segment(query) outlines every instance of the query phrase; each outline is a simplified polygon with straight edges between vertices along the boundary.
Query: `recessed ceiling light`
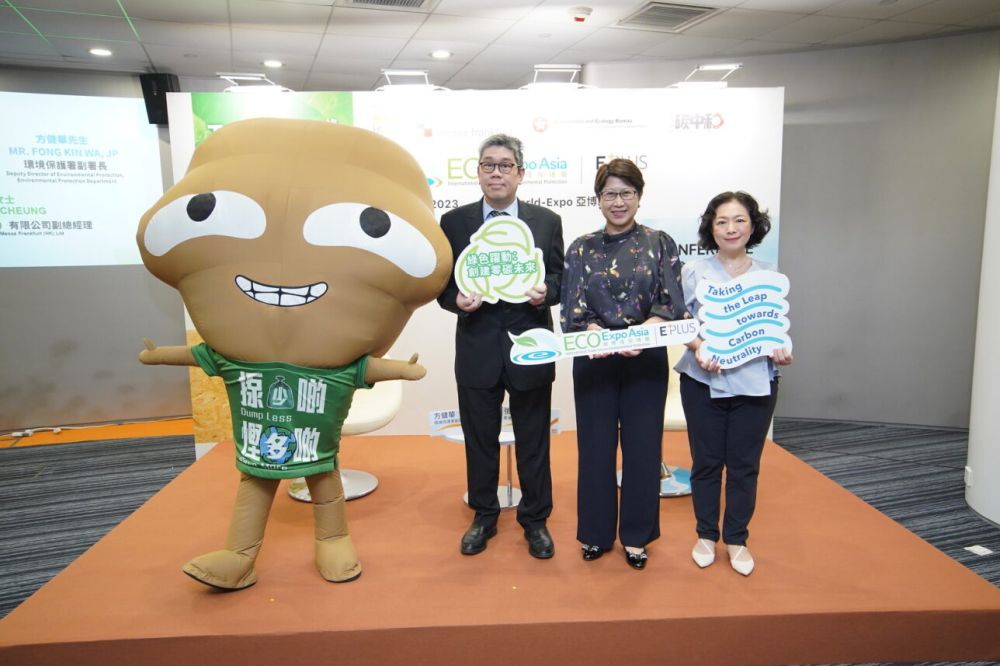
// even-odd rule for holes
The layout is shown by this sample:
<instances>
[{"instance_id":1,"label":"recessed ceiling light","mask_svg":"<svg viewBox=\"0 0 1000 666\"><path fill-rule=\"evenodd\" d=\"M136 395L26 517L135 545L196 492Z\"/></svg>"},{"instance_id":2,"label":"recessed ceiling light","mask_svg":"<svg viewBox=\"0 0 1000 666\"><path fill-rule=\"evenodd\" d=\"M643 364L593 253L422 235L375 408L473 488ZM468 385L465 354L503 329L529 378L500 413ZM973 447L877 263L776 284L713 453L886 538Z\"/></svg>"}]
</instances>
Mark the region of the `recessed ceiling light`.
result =
<instances>
[{"instance_id":1,"label":"recessed ceiling light","mask_svg":"<svg viewBox=\"0 0 1000 666\"><path fill-rule=\"evenodd\" d=\"M88 51L92 55L102 57L108 57L113 55L112 51L104 48L92 48Z\"/></svg>"},{"instance_id":2,"label":"recessed ceiling light","mask_svg":"<svg viewBox=\"0 0 1000 666\"><path fill-rule=\"evenodd\" d=\"M278 60L266 60L262 63L265 67L272 68L281 68L284 64Z\"/></svg>"},{"instance_id":3,"label":"recessed ceiling light","mask_svg":"<svg viewBox=\"0 0 1000 666\"><path fill-rule=\"evenodd\" d=\"M435 59L443 60L452 57L452 52L444 49L439 49L430 53L431 57Z\"/></svg>"}]
</instances>

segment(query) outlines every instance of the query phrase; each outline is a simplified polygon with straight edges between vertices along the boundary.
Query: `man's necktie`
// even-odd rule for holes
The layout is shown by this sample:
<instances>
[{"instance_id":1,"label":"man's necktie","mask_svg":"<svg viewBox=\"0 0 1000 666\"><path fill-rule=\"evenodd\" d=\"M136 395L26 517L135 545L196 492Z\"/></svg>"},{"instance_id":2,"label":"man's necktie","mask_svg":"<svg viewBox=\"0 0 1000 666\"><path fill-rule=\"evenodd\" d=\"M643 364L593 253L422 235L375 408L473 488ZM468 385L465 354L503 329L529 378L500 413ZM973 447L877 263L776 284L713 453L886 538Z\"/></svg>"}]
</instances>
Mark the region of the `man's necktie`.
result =
<instances>
[{"instance_id":1,"label":"man's necktie","mask_svg":"<svg viewBox=\"0 0 1000 666\"><path fill-rule=\"evenodd\" d=\"M501 210L493 210L488 214L487 219L496 217L501 216L509 216L508 212Z\"/></svg>"}]
</instances>

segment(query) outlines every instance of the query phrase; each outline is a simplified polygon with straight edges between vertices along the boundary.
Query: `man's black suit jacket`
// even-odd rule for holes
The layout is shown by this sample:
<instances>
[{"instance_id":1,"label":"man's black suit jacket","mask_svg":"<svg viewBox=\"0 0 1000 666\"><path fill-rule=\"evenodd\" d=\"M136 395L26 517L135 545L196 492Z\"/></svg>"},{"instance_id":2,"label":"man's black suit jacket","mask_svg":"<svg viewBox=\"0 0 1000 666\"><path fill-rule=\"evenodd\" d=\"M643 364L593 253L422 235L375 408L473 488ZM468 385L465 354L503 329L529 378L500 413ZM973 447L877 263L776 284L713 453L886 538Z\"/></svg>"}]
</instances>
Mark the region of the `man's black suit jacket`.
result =
<instances>
[{"instance_id":1,"label":"man's black suit jacket","mask_svg":"<svg viewBox=\"0 0 1000 666\"><path fill-rule=\"evenodd\" d=\"M551 330L553 325L550 310L559 300L564 261L564 248L560 216L548 209L518 200L518 216L531 230L537 247L542 250L546 273L547 294L544 305L533 306L528 303L513 304L502 301L495 304L484 303L479 309L471 313L462 312L456 305L458 290L453 274L444 290L437 299L441 307L458 315L456 333L455 371L457 384L473 388L490 388L497 385L504 367L513 389L530 390L552 382L555 376L554 363L531 366L515 365L508 356L513 343L507 333L519 334L529 329L545 327ZM481 200L450 211L442 216L441 227L450 242L455 260L470 243L470 239L483 223L482 204Z\"/></svg>"}]
</instances>

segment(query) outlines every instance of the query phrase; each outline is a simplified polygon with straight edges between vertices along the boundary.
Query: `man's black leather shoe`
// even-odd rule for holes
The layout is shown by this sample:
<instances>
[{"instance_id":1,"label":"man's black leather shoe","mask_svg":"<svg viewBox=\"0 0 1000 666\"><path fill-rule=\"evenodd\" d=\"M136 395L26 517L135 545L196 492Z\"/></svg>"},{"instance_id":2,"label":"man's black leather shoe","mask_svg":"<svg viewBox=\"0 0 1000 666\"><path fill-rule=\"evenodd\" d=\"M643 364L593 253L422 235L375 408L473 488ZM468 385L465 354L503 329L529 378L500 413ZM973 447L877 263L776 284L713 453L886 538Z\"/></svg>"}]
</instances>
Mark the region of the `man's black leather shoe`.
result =
<instances>
[{"instance_id":1,"label":"man's black leather shoe","mask_svg":"<svg viewBox=\"0 0 1000 666\"><path fill-rule=\"evenodd\" d=\"M525 537L529 545L529 553L534 557L540 559L547 559L553 557L554 553L554 544L551 536L546 527L543 526L539 528L531 530L524 530Z\"/></svg>"},{"instance_id":2,"label":"man's black leather shoe","mask_svg":"<svg viewBox=\"0 0 1000 666\"><path fill-rule=\"evenodd\" d=\"M471 555L478 554L487 548L487 540L497 534L496 526L487 527L474 522L468 529L463 536L461 542L461 552L465 555Z\"/></svg>"}]
</instances>

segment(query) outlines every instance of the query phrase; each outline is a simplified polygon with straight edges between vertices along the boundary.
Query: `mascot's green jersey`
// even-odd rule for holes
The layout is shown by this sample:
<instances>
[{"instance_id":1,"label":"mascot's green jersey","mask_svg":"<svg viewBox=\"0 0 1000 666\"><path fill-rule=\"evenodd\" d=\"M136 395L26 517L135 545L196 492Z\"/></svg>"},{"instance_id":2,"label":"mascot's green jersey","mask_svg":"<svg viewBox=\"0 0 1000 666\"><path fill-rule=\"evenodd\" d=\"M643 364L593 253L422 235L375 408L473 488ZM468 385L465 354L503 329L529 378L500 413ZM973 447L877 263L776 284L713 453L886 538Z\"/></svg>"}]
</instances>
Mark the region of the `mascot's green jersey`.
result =
<instances>
[{"instance_id":1,"label":"mascot's green jersey","mask_svg":"<svg viewBox=\"0 0 1000 666\"><path fill-rule=\"evenodd\" d=\"M225 384L231 411L236 451L236 467L249 475L266 478L293 478L312 475L337 469L341 430L356 388L371 388L364 380L369 355L343 367L328 369L310 368L282 363L244 362L227 359L203 343L191 348L200 367L210 376L221 376Z\"/></svg>"}]
</instances>

